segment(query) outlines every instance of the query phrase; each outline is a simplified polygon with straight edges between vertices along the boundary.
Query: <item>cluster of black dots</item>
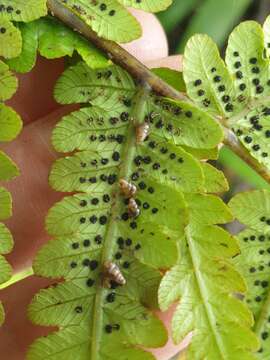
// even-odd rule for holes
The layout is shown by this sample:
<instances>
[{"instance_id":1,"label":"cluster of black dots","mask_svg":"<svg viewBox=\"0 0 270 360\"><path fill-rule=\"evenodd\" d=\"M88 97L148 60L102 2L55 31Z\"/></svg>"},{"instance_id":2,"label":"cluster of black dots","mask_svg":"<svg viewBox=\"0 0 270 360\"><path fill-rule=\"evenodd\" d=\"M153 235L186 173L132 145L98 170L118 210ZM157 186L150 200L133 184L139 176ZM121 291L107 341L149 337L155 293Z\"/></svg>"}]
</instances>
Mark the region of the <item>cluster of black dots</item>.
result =
<instances>
[{"instance_id":1,"label":"cluster of black dots","mask_svg":"<svg viewBox=\"0 0 270 360\"><path fill-rule=\"evenodd\" d=\"M123 254L122 254L121 250L128 249L132 249L132 245L133 246L133 250L138 251L141 247L141 246L138 242L134 247L133 244L132 239L129 238L125 239L122 237L117 237L117 242L119 250L115 253L114 257L116 260L120 260L122 258ZM106 296L106 301L109 303L113 303L116 299L116 292L112 290L117 288L119 285L113 281L111 281L110 285L110 291ZM117 324L107 324L104 329L106 333L110 334L114 330L119 330L121 325ZM131 268L130 267L130 262L128 261L123 261L121 265L125 269Z\"/></svg>"},{"instance_id":2,"label":"cluster of black dots","mask_svg":"<svg viewBox=\"0 0 270 360\"><path fill-rule=\"evenodd\" d=\"M107 136L103 134L100 134L99 136L95 134L93 134L89 136L89 140L91 143L96 141L101 143L106 141L111 142L115 142L119 144L122 144L125 140L125 136L121 134L116 134L118 135L112 134L111 134ZM110 121L114 121L116 120L112 120Z\"/></svg>"},{"instance_id":3,"label":"cluster of black dots","mask_svg":"<svg viewBox=\"0 0 270 360\"><path fill-rule=\"evenodd\" d=\"M114 9L108 9L108 7L105 3L97 1L98 0L92 0L90 1L93 6L98 6L100 10L100 11L105 12L107 11L109 16L114 16L116 12Z\"/></svg>"},{"instance_id":4,"label":"cluster of black dots","mask_svg":"<svg viewBox=\"0 0 270 360\"><path fill-rule=\"evenodd\" d=\"M139 250L141 249L141 244L139 243L133 244L133 243L132 239L128 238L124 239L123 237L118 237L117 239L117 243L119 251L115 254L115 258L117 259L121 259L122 257L121 250L125 250L125 249L138 251ZM122 264L125 269L129 268L130 264L127 262L125 262ZM121 256L118 255L120 252Z\"/></svg>"},{"instance_id":5,"label":"cluster of black dots","mask_svg":"<svg viewBox=\"0 0 270 360\"><path fill-rule=\"evenodd\" d=\"M86 249L90 247L91 247L91 240L87 238L88 239L85 239L80 242L78 241L72 242L71 247L72 250L80 250L81 246L82 247ZM98 234L93 238L92 242L98 245L100 245L102 242L102 236Z\"/></svg>"},{"instance_id":6,"label":"cluster of black dots","mask_svg":"<svg viewBox=\"0 0 270 360\"><path fill-rule=\"evenodd\" d=\"M155 171L160 170L163 175L167 175L168 173L169 172L167 168L161 169L161 166L159 162L153 160L150 155L140 156L142 155L137 155L134 159L133 161L138 170L145 165L151 166L151 169ZM178 156L173 152L169 151L167 147L163 145L161 146L155 141L151 140L147 142L148 147L152 150L156 149L157 150L159 151L161 155L163 155L164 159L169 160L175 161L179 164L183 164L184 160L182 156ZM139 171L135 171L131 176L131 180L134 181L138 181L140 176ZM177 178L173 176L169 178L173 181L177 180L175 179Z\"/></svg>"},{"instance_id":7,"label":"cluster of black dots","mask_svg":"<svg viewBox=\"0 0 270 360\"><path fill-rule=\"evenodd\" d=\"M111 156L111 160L110 158L101 158L99 161L96 159L91 160L90 165L97 168L99 164L100 165L104 165L102 166L108 165L110 161L117 162L121 161L120 160L120 153L118 151L114 151ZM84 168L87 166L87 163L82 161L80 164L81 167Z\"/></svg>"},{"instance_id":8,"label":"cluster of black dots","mask_svg":"<svg viewBox=\"0 0 270 360\"><path fill-rule=\"evenodd\" d=\"M257 236L254 234L248 237L248 236L243 237L243 241L246 242L253 242L257 240L257 241L261 242L265 242L266 240L270 241L270 235L267 236L263 234L258 236ZM259 219L263 219L260 221L265 222L267 221L267 224L270 225L270 219L267 219L266 221L266 217L262 217ZM270 246L269 248L269 254L270 252Z\"/></svg>"},{"instance_id":9,"label":"cluster of black dots","mask_svg":"<svg viewBox=\"0 0 270 360\"><path fill-rule=\"evenodd\" d=\"M98 224L102 225L106 225L108 220L108 219L107 215L103 215L99 216L99 219L96 215L91 215L89 218L89 222L92 224L100 223ZM111 198L109 194L105 194L102 196L102 200L97 198L94 198L89 201L90 204L90 201L92 205L98 205L101 201L106 204L110 202ZM79 218L80 225L81 224L85 224L87 220L87 218L83 216ZM87 204L88 204L86 200L81 200L80 202L80 206L83 207L87 206Z\"/></svg>"},{"instance_id":10,"label":"cluster of black dots","mask_svg":"<svg viewBox=\"0 0 270 360\"><path fill-rule=\"evenodd\" d=\"M82 260L81 265L88 268L92 271L94 271L98 268L99 264L99 263L96 259L92 259L86 258ZM71 249L75 251L80 249L82 247L86 249L90 247L91 245L91 240L89 239L85 239L81 242L77 241L72 243L71 245ZM100 235L95 235L93 242L96 244L101 244L102 242L102 236ZM94 279L90 278L89 277L86 281L86 285L87 287L91 287L94 285L95 281ZM70 266L71 269L75 269L79 266L78 262L74 261L71 261ZM83 312L78 310L78 307L76 307L75 310L78 313Z\"/></svg>"},{"instance_id":11,"label":"cluster of black dots","mask_svg":"<svg viewBox=\"0 0 270 360\"><path fill-rule=\"evenodd\" d=\"M21 10L19 9L17 9L10 5L7 6L3 4L0 4L0 13L5 13L5 12L9 14L12 14L13 12L18 15L22 14L21 13Z\"/></svg>"},{"instance_id":12,"label":"cluster of black dots","mask_svg":"<svg viewBox=\"0 0 270 360\"><path fill-rule=\"evenodd\" d=\"M89 267L88 268L93 271L97 269L98 265L98 261L96 260L91 260L87 258L86 258L82 261L82 265L85 267ZM74 261L70 263L70 267L73 269L77 267L78 265L78 263Z\"/></svg>"},{"instance_id":13,"label":"cluster of black dots","mask_svg":"<svg viewBox=\"0 0 270 360\"><path fill-rule=\"evenodd\" d=\"M251 236L245 236L241 239L245 242L252 242L250 243L257 241L262 244L266 242L266 241L270 242L270 235L267 236L263 234L258 235L254 234L249 235ZM264 259L257 267L253 266L249 267L248 272L253 275L257 274L260 276L267 266L270 267L270 260L267 264ZM257 287L261 287L262 289L266 289L269 285L269 281L265 279L266 280L262 280L256 279L253 285ZM269 243L269 247L265 246L263 248L259 248L258 251L258 255L261 256L269 255L270 257L270 245ZM259 303L263 300L263 296L259 295L256 295L254 299L255 302ZM260 221L265 222L269 225L270 225L270 220L263 216L263 217L260 218ZM247 299L247 303L251 303L251 299Z\"/></svg>"},{"instance_id":14,"label":"cluster of black dots","mask_svg":"<svg viewBox=\"0 0 270 360\"><path fill-rule=\"evenodd\" d=\"M226 93L226 88L224 84L222 84L222 78L221 76L217 74L217 69L213 66L210 70L213 75L212 76L213 83L217 86L217 90L221 95L221 100L224 104L226 113L227 112L232 112L234 108L233 106L231 97L227 94ZM205 91L202 87L203 83L201 79L196 79L193 84L195 88L198 88L197 93L198 97L204 97L205 95ZM208 107L211 103L210 99L207 98L203 98L202 103L205 107Z\"/></svg>"},{"instance_id":15,"label":"cluster of black dots","mask_svg":"<svg viewBox=\"0 0 270 360\"><path fill-rule=\"evenodd\" d=\"M92 176L87 179L87 178L82 176L79 178L79 182L80 184L84 184L88 182L91 184L95 184L99 181L103 182L107 182L109 185L113 185L117 180L117 174L109 174L107 175L103 173L99 177L95 176Z\"/></svg>"},{"instance_id":16,"label":"cluster of black dots","mask_svg":"<svg viewBox=\"0 0 270 360\"><path fill-rule=\"evenodd\" d=\"M260 122L260 118L265 116L269 116L270 114L270 108L264 107L266 108L263 108L261 116L259 115L254 115L249 118L249 121L251 125L251 130L254 131L259 132L263 132L265 138L270 138L270 130L264 130L263 126ZM250 144L250 145L252 149L253 150L257 152L261 150L261 146L259 144L253 143L253 139L252 134L248 135L243 134L243 131L240 129L236 130L236 131L233 129L237 135L238 136L243 139L243 140L246 144ZM265 158L268 157L268 153L264 151L261 151L261 156Z\"/></svg>"},{"instance_id":17,"label":"cluster of black dots","mask_svg":"<svg viewBox=\"0 0 270 360\"><path fill-rule=\"evenodd\" d=\"M96 74L97 79L102 79L102 78L106 80L110 79L110 78L112 75L113 74L111 70L108 70L104 72L97 72L97 76ZM121 83L121 81L120 77L116 75L114 78L115 79L117 83Z\"/></svg>"},{"instance_id":18,"label":"cluster of black dots","mask_svg":"<svg viewBox=\"0 0 270 360\"><path fill-rule=\"evenodd\" d=\"M152 112L145 117L145 121L154 125L156 129L160 129L164 130L164 129L171 133L173 133L176 135L177 135L179 130L178 130L174 127L172 123L168 123L168 122L163 120L161 116L156 114ZM179 107L177 107L178 110L177 115L181 115L187 117L185 118L190 119L194 116L193 115L192 111L189 110L183 111L183 109Z\"/></svg>"},{"instance_id":19,"label":"cluster of black dots","mask_svg":"<svg viewBox=\"0 0 270 360\"><path fill-rule=\"evenodd\" d=\"M120 122L122 123L126 123L129 119L129 113L124 111L118 116L120 117L110 117L108 123L113 126ZM95 125L102 126L105 124L105 119L101 116L95 119L91 116L89 116L86 120L87 125L91 126ZM98 141L103 142L106 140L106 137L102 136L98 136L97 134L91 134L88 138L92 141ZM78 123L80 126L84 126L83 122L82 122L79 118ZM80 90L80 94L85 95L85 91ZM116 138L107 138L110 141L116 140Z\"/></svg>"},{"instance_id":20,"label":"cluster of black dots","mask_svg":"<svg viewBox=\"0 0 270 360\"><path fill-rule=\"evenodd\" d=\"M122 112L119 117L120 118L116 117L110 117L109 121L110 125L114 125L113 126L119 123L120 122L124 123L128 122L129 118L129 113L127 112Z\"/></svg>"},{"instance_id":21,"label":"cluster of black dots","mask_svg":"<svg viewBox=\"0 0 270 360\"><path fill-rule=\"evenodd\" d=\"M102 143L106 141L111 142L115 142L122 145L125 140L125 136L122 134L107 134L109 135L92 133L92 134L88 136L89 141L92 143L98 142ZM115 126L118 122L124 123L128 122L129 118L129 113L127 112L122 112L119 117L110 117L109 120L109 124L113 126ZM89 117L86 121L91 126L94 121L93 117ZM98 126L99 125L103 125L104 123L104 119L100 117L97 121ZM83 126L84 125L80 122L79 121L79 125Z\"/></svg>"},{"instance_id":22,"label":"cluster of black dots","mask_svg":"<svg viewBox=\"0 0 270 360\"><path fill-rule=\"evenodd\" d=\"M140 209L152 211L150 212L155 215L156 214L159 212L159 209L155 207L154 206L151 210L151 206L147 201L143 201L143 202L138 198L135 199L135 200L137 204ZM140 181L138 184L138 188L141 190L146 190L149 194L153 194L156 192L155 191L154 187L150 186L147 186L145 182L144 181ZM127 213L126 211L122 213L121 218L124 221L128 221L130 218L128 212ZM137 223L135 220L131 220L129 225L131 229L137 229ZM138 250L140 247L140 245L136 245L134 250ZM127 204L128 199L127 201L125 198L124 203L125 204ZM127 243L126 243L127 245L129 244Z\"/></svg>"},{"instance_id":23,"label":"cluster of black dots","mask_svg":"<svg viewBox=\"0 0 270 360\"><path fill-rule=\"evenodd\" d=\"M154 101L155 104L160 107L165 111L170 112L172 115L179 116L183 114L183 109L179 106L175 104L169 102L160 98L156 98ZM150 123L153 118L154 113L151 113L147 116L149 116Z\"/></svg>"},{"instance_id":24,"label":"cluster of black dots","mask_svg":"<svg viewBox=\"0 0 270 360\"><path fill-rule=\"evenodd\" d=\"M94 197L88 201L85 199L81 199L79 202L80 207L86 207L88 205L92 205L96 206L101 204L104 203L109 203L111 199L109 195L108 194L104 194L101 198L95 197Z\"/></svg>"},{"instance_id":25,"label":"cluster of black dots","mask_svg":"<svg viewBox=\"0 0 270 360\"><path fill-rule=\"evenodd\" d=\"M107 11L109 16L114 16L116 12L114 9L108 9L108 6L104 3L97 0L90 0L90 4L93 6L94 6L98 7L101 12L103 12ZM87 13L82 7L75 4L71 7L80 14L83 15L87 15ZM68 4L68 0L62 0L63 3Z\"/></svg>"},{"instance_id":26,"label":"cluster of black dots","mask_svg":"<svg viewBox=\"0 0 270 360\"><path fill-rule=\"evenodd\" d=\"M264 92L264 87L260 84L260 80L258 77L259 72L260 74L260 69L258 65L257 66L258 60L256 57L251 57L249 60L250 66L250 71L252 76L253 74L252 84L254 85L256 93L260 94ZM239 88L240 91L244 91L246 88L246 84L242 81L243 77L243 74L241 70L242 65L240 60L237 58L239 58L239 54L236 50L235 52L234 50L233 55L236 59L235 64L234 62L234 67L236 70L235 74L236 78L236 79L241 81ZM267 85L270 86L270 80L268 80Z\"/></svg>"}]
</instances>

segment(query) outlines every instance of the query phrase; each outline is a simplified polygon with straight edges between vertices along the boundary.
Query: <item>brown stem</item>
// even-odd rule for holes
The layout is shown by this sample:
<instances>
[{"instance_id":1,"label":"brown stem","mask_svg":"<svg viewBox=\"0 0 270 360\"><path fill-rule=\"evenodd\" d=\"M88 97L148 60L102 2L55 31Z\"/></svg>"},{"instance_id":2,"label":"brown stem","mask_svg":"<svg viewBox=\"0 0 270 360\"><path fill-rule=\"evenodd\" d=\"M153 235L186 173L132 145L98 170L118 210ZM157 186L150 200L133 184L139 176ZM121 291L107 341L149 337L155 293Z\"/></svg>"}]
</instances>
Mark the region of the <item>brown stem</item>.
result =
<instances>
[{"instance_id":1,"label":"brown stem","mask_svg":"<svg viewBox=\"0 0 270 360\"><path fill-rule=\"evenodd\" d=\"M78 31L81 35L107 54L109 58L113 60L114 63L118 64L129 72L136 79L141 82L147 83L154 92L160 95L177 100L187 100L186 96L173 88L153 73L139 61L116 43L111 41L100 38L88 25L75 14L64 6L63 6L59 0L47 0L47 6L52 15L56 17L66 25L75 31ZM270 183L270 174L268 170L249 154L247 150L243 147L234 134L229 129L224 129L225 133L225 138L224 143L236 154L249 165L268 182Z\"/></svg>"},{"instance_id":2,"label":"brown stem","mask_svg":"<svg viewBox=\"0 0 270 360\"><path fill-rule=\"evenodd\" d=\"M236 136L232 131L227 128L224 128L225 137L224 142L224 144L228 146L235 154L243 160L252 168L263 178L269 183L270 183L270 174L268 169L263 165L259 163L256 159L252 157L248 151L240 142Z\"/></svg>"}]
</instances>

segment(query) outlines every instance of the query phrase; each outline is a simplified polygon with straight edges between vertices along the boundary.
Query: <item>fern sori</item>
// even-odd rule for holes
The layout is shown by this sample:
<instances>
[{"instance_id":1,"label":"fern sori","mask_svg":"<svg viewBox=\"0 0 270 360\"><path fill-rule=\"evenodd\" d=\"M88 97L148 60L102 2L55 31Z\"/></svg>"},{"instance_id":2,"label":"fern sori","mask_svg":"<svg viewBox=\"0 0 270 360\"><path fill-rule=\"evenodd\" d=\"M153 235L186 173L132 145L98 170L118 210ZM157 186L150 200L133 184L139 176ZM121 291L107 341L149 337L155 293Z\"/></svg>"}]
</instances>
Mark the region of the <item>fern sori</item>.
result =
<instances>
[{"instance_id":1,"label":"fern sori","mask_svg":"<svg viewBox=\"0 0 270 360\"><path fill-rule=\"evenodd\" d=\"M74 154L56 161L51 171L50 182L55 190L79 193L66 197L51 209L47 218L47 230L55 238L41 249L34 262L34 273L45 277L64 278L65 282L37 294L29 309L30 318L37 324L58 326L60 331L38 340L31 347L28 359L39 359L49 356L58 360L64 358L97 359L116 358L153 359L152 355L139 347L162 347L167 339L167 334L160 321L153 315L152 310L157 307L157 292L163 271L173 266L177 260L177 239L182 238L189 219L184 192L204 192L204 177L200 162L179 145L198 149L215 148L222 138L222 132L218 124L206 114L187 103L178 103L148 96L146 90L137 89L129 75L116 65L103 70L92 70L85 63L81 62L66 70L56 85L55 96L59 103L78 103L91 104L64 117L55 128L52 140L55 150ZM126 281L125 286L117 286L114 281L109 288L104 286L105 266L108 261L118 266ZM125 198L119 185L121 178L138 189L131 199ZM205 130L203 139L190 121L190 114L199 122L207 122L212 130ZM150 125L150 134L140 143L141 134L137 130ZM158 119L156 111L163 114L164 120ZM181 124L184 133L178 131ZM211 138L212 131L216 134Z\"/></svg>"},{"instance_id":2,"label":"fern sori","mask_svg":"<svg viewBox=\"0 0 270 360\"><path fill-rule=\"evenodd\" d=\"M164 10L172 3L172 0L144 0L139 2L134 0L103 0L103 2L83 0L56 0L56 3L62 4L65 7L77 15L97 33L97 35L106 39L124 43L129 42L138 38L142 35L140 25L125 7L125 6L129 6L141 9L146 11L153 12Z\"/></svg>"},{"instance_id":3,"label":"fern sori","mask_svg":"<svg viewBox=\"0 0 270 360\"><path fill-rule=\"evenodd\" d=\"M270 93L269 60L268 55L270 41L269 36L270 17L265 22L263 29L257 22L247 21L240 24L232 33L229 38L226 54L225 63L220 57L217 47L207 35L195 35L189 41L185 50L184 63L184 77L186 82L188 95L199 106L205 108L227 127L231 128L253 157L270 169L269 157L270 153L269 142L270 132L269 121L270 111L268 98Z\"/></svg>"},{"instance_id":4,"label":"fern sori","mask_svg":"<svg viewBox=\"0 0 270 360\"><path fill-rule=\"evenodd\" d=\"M11 97L17 89L17 80L11 72L6 64L0 61L0 126L1 130L0 135L0 143L11 141L17 136L21 129L22 123L19 115L9 107L3 104L3 102ZM12 271L11 267L4 257L3 255L8 253L12 250L13 244L12 235L6 226L1 222L9 218L12 213L12 202L10 194L4 187L0 186L0 264L0 284L4 283L11 277ZM0 151L0 181L8 181L18 175L18 169L11 159L2 151ZM0 324L2 324L4 317L4 311L0 303Z\"/></svg>"},{"instance_id":5,"label":"fern sori","mask_svg":"<svg viewBox=\"0 0 270 360\"><path fill-rule=\"evenodd\" d=\"M257 359L269 359L270 355L270 346L269 342L270 330L270 300L269 280L270 252L270 195L269 191L264 190L248 192L236 195L230 202L230 206L237 219L247 227L237 235L240 243L241 254L234 259L236 265L246 280L248 287L248 291L245 299L253 313L255 318L254 330L261 342L261 346L257 354Z\"/></svg>"}]
</instances>

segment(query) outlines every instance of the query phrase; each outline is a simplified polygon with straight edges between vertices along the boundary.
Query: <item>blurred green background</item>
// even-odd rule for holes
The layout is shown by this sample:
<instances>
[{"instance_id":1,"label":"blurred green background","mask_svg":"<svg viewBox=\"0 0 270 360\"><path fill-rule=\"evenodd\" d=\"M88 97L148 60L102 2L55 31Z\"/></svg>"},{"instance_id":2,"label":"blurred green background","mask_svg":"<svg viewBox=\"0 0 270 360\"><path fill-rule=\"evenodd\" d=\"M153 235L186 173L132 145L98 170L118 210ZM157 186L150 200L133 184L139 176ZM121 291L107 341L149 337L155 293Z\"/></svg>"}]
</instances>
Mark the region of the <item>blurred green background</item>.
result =
<instances>
[{"instance_id":1,"label":"blurred green background","mask_svg":"<svg viewBox=\"0 0 270 360\"><path fill-rule=\"evenodd\" d=\"M159 14L158 16L167 33L169 44L171 54L183 53L186 42L194 33L205 33L212 37L219 47L222 55L226 46L226 42L229 35L233 28L240 22L246 20L255 20L263 23L265 19L270 13L270 0L174 0L173 5L167 10ZM243 162L228 149L224 147L221 152L220 157L216 165L224 171L231 184L231 193L226 195L229 197L234 193L252 188L268 188L270 191L270 185L268 184Z\"/></svg>"}]
</instances>

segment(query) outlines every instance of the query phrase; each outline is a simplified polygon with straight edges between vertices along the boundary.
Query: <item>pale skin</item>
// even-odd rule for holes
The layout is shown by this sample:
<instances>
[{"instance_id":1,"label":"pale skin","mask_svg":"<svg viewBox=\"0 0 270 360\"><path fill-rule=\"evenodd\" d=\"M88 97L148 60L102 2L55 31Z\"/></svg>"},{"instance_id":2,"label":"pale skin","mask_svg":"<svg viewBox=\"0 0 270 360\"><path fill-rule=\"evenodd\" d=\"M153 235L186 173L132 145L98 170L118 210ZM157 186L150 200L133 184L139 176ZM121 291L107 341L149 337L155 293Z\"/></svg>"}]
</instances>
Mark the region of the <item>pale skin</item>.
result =
<instances>
[{"instance_id":1,"label":"pale skin","mask_svg":"<svg viewBox=\"0 0 270 360\"><path fill-rule=\"evenodd\" d=\"M30 73L19 77L20 81L19 91L9 103L20 113L24 121L24 129L21 135L13 142L2 147L19 165L22 175L6 186L12 191L14 205L13 218L6 222L14 235L15 243L13 252L7 257L16 272L30 265L37 251L49 238L44 229L44 218L49 208L64 195L51 190L48 184L48 174L54 160L59 156L52 148L50 138L53 127L63 114L67 113L75 107L61 107L54 102L52 98L53 85L64 68L63 60L50 61L39 58L35 69ZM1 358L12 360L25 360L26 349L35 338L48 333L51 329L32 325L26 316L27 306L36 292L49 284L48 280L32 276L1 291L0 298L4 305L6 312L6 321L0 329L0 350ZM135 42L127 45L127 49L150 67L164 66L179 70L181 66L181 60L179 56L168 57L168 48L166 36L159 23L153 15L137 11L132 11L143 26L143 37ZM153 351L158 360L171 359L185 344L175 346L170 339L164 348ZM171 311L159 315L166 325L170 323Z\"/></svg>"}]
</instances>

